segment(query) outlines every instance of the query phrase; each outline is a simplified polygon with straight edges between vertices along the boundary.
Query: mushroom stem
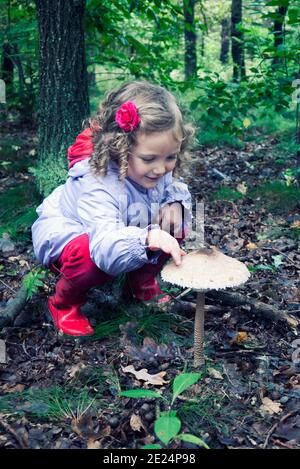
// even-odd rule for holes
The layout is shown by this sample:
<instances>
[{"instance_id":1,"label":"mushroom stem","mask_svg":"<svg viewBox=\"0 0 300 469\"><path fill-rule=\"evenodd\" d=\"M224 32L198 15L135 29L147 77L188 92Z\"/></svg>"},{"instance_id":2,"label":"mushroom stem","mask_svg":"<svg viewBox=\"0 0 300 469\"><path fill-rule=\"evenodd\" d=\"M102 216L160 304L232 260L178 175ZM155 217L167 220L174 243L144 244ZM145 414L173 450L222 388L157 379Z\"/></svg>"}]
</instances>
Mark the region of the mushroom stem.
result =
<instances>
[{"instance_id":1,"label":"mushroom stem","mask_svg":"<svg viewBox=\"0 0 300 469\"><path fill-rule=\"evenodd\" d=\"M205 361L204 354L204 314L205 296L205 292L197 292L197 300L195 316L194 331L194 367L198 367L204 365Z\"/></svg>"}]
</instances>

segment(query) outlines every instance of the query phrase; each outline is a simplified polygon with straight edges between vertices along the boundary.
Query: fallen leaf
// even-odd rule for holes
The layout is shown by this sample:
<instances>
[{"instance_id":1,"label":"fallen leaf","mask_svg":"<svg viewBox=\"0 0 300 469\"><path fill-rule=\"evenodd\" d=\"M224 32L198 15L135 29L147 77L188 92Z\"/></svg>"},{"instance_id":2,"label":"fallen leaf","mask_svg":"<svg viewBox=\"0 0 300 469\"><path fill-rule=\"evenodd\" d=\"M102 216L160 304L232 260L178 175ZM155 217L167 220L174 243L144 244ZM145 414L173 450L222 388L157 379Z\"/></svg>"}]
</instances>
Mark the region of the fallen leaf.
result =
<instances>
[{"instance_id":1,"label":"fallen leaf","mask_svg":"<svg viewBox=\"0 0 300 469\"><path fill-rule=\"evenodd\" d=\"M142 429L146 431L142 421L139 415L133 413L130 419L130 425L133 430L136 431L140 432L141 430Z\"/></svg>"},{"instance_id":2,"label":"fallen leaf","mask_svg":"<svg viewBox=\"0 0 300 469\"><path fill-rule=\"evenodd\" d=\"M133 365L128 365L127 367L123 367L121 366L123 372L127 373L131 373L135 375L135 376L138 380L142 380L146 382L146 384L161 385L169 383L169 381L166 381L162 378L166 375L166 371L163 371L153 375L148 374L148 370L144 368L139 371L135 370Z\"/></svg>"},{"instance_id":3,"label":"fallen leaf","mask_svg":"<svg viewBox=\"0 0 300 469\"><path fill-rule=\"evenodd\" d=\"M271 415L280 413L281 411L282 413L282 406L279 402L275 402L268 398L269 397L266 397L262 398L262 405L260 406L260 410L265 413L267 413Z\"/></svg>"},{"instance_id":4,"label":"fallen leaf","mask_svg":"<svg viewBox=\"0 0 300 469\"><path fill-rule=\"evenodd\" d=\"M257 244L250 242L246 245L246 248L249 250L253 250L258 248Z\"/></svg>"},{"instance_id":5,"label":"fallen leaf","mask_svg":"<svg viewBox=\"0 0 300 469\"><path fill-rule=\"evenodd\" d=\"M76 374L86 368L86 366L85 364L80 362L80 363L74 365L69 368L66 369L66 371L70 377L70 378L74 378Z\"/></svg>"},{"instance_id":6,"label":"fallen leaf","mask_svg":"<svg viewBox=\"0 0 300 469\"><path fill-rule=\"evenodd\" d=\"M6 393L12 393L19 392L23 392L24 388L25 390L25 385L21 384L18 384L10 388L6 389Z\"/></svg>"},{"instance_id":7,"label":"fallen leaf","mask_svg":"<svg viewBox=\"0 0 300 469\"><path fill-rule=\"evenodd\" d=\"M101 447L101 442L96 440L96 441L92 439L89 439L87 443L87 449L100 449Z\"/></svg>"},{"instance_id":8,"label":"fallen leaf","mask_svg":"<svg viewBox=\"0 0 300 469\"><path fill-rule=\"evenodd\" d=\"M217 370L213 368L208 368L208 370L207 370L209 374L209 376L210 376L215 379L219 380L223 380L223 377L221 373Z\"/></svg>"},{"instance_id":9,"label":"fallen leaf","mask_svg":"<svg viewBox=\"0 0 300 469\"><path fill-rule=\"evenodd\" d=\"M243 195L247 195L246 194L248 190L248 189L247 185L243 182L241 183L239 183L236 188L238 192L242 193Z\"/></svg>"},{"instance_id":10,"label":"fallen leaf","mask_svg":"<svg viewBox=\"0 0 300 469\"><path fill-rule=\"evenodd\" d=\"M245 332L237 332L236 334L230 342L231 345L239 344L248 339L248 334Z\"/></svg>"},{"instance_id":11,"label":"fallen leaf","mask_svg":"<svg viewBox=\"0 0 300 469\"><path fill-rule=\"evenodd\" d=\"M299 230L300 226L300 220L298 220L294 221L291 225L291 228L296 228L296 229L298 228Z\"/></svg>"}]
</instances>

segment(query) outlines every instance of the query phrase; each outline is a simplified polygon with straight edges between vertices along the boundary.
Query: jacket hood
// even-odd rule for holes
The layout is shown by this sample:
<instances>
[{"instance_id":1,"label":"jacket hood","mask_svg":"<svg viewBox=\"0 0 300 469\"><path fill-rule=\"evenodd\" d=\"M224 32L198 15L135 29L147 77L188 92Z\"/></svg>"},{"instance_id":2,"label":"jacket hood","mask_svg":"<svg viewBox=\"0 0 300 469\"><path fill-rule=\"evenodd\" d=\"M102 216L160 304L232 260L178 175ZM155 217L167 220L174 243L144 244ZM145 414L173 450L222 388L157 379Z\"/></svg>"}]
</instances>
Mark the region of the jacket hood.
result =
<instances>
[{"instance_id":1,"label":"jacket hood","mask_svg":"<svg viewBox=\"0 0 300 469\"><path fill-rule=\"evenodd\" d=\"M81 161L89 158L92 154L94 149L92 140L93 134L90 128L87 128L76 137L75 143L68 148L67 154L69 163L67 168L70 169L77 163Z\"/></svg>"}]
</instances>

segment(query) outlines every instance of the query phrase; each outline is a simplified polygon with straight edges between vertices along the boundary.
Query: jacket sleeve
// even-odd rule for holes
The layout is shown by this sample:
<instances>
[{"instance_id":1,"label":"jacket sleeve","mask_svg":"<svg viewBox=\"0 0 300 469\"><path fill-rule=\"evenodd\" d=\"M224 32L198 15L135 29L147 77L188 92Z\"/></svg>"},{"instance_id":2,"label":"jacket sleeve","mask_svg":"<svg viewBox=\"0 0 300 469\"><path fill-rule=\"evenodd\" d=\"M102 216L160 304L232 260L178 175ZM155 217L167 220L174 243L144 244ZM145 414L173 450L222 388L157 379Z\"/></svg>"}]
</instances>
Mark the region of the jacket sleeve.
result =
<instances>
[{"instance_id":1,"label":"jacket sleeve","mask_svg":"<svg viewBox=\"0 0 300 469\"><path fill-rule=\"evenodd\" d=\"M126 226L122 218L122 209L118 197L111 195L105 187L97 187L86 193L82 193L79 199L77 211L81 222L89 236L90 246L90 254L93 261L99 268L108 274L114 276L124 272L135 270L147 263L157 263L156 259L149 259L147 255L146 244L146 239L148 232L148 227L142 228L131 226Z\"/></svg>"},{"instance_id":2,"label":"jacket sleeve","mask_svg":"<svg viewBox=\"0 0 300 469\"><path fill-rule=\"evenodd\" d=\"M185 224L189 223L192 218L192 206L191 195L186 184L176 180L174 181L171 173L168 173L165 177L165 184L163 198L161 204L161 208L170 203L177 202L181 203L184 208L184 216Z\"/></svg>"}]
</instances>

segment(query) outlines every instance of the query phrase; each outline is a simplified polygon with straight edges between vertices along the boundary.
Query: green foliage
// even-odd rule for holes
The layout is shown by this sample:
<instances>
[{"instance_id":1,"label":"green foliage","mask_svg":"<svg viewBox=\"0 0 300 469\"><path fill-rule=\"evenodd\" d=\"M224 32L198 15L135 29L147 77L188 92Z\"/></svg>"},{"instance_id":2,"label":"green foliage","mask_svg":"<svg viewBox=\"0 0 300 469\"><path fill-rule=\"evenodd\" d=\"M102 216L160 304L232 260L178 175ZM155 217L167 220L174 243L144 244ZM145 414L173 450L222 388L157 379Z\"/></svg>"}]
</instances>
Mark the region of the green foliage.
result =
<instances>
[{"instance_id":1,"label":"green foliage","mask_svg":"<svg viewBox=\"0 0 300 469\"><path fill-rule=\"evenodd\" d=\"M158 393L154 391L150 390L142 389L132 389L134 390L123 391L120 393L120 397L139 398L161 398L162 396Z\"/></svg>"},{"instance_id":2,"label":"green foliage","mask_svg":"<svg viewBox=\"0 0 300 469\"><path fill-rule=\"evenodd\" d=\"M161 413L161 416L155 421L154 428L155 433L158 438L166 445L178 434L181 427L181 423L180 419L176 416L176 412L174 411L172 412L167 412Z\"/></svg>"},{"instance_id":3,"label":"green foliage","mask_svg":"<svg viewBox=\"0 0 300 469\"><path fill-rule=\"evenodd\" d=\"M161 412L159 416L154 423L154 431L159 440L165 445L168 445L171 440L176 438L196 444L205 448L209 449L205 442L196 436L188 434L179 434L181 426L181 420L177 415L177 411L171 409L175 401L179 395L195 383L202 377L202 373L183 373L175 377L172 387L172 398L168 408L171 410ZM140 398L143 397L147 398L151 397L156 398L161 398L165 401L167 399L155 391L139 389L140 390L130 390L124 391L119 394L122 397ZM154 448L154 446L146 445L144 449ZM162 447L159 445L155 445L156 450Z\"/></svg>"},{"instance_id":4,"label":"green foliage","mask_svg":"<svg viewBox=\"0 0 300 469\"><path fill-rule=\"evenodd\" d=\"M23 283L27 290L27 298L28 300L32 298L33 294L37 292L39 288L44 286L43 280L44 280L46 275L46 271L43 267L39 267L34 270L33 270L26 275L23 280Z\"/></svg>"},{"instance_id":5,"label":"green foliage","mask_svg":"<svg viewBox=\"0 0 300 469\"><path fill-rule=\"evenodd\" d=\"M200 395L196 402L184 402L177 411L180 418L188 427L190 431L198 433L199 428L212 429L224 432L226 435L226 419L228 415L231 420L232 418L233 409L231 409L229 403L224 395L222 397L216 394L215 395L207 394L204 391L201 396Z\"/></svg>"},{"instance_id":6,"label":"green foliage","mask_svg":"<svg viewBox=\"0 0 300 469\"><path fill-rule=\"evenodd\" d=\"M58 158L57 155L48 155L47 160L39 163L38 167L30 167L29 170L36 178L37 186L38 189L41 194L46 197L57 187L62 184L65 183L67 175L67 171L66 158L64 154L63 158Z\"/></svg>"},{"instance_id":7,"label":"green foliage","mask_svg":"<svg viewBox=\"0 0 300 469\"><path fill-rule=\"evenodd\" d=\"M173 395L172 399L171 404L172 405L177 397L189 387L196 383L201 377L201 373L183 373L183 374L176 376L173 382Z\"/></svg>"},{"instance_id":8,"label":"green foliage","mask_svg":"<svg viewBox=\"0 0 300 469\"><path fill-rule=\"evenodd\" d=\"M214 201L225 201L234 202L238 200L243 198L243 194L242 193L228 187L224 186L217 191L213 193L212 192L211 199Z\"/></svg>"},{"instance_id":9,"label":"green foliage","mask_svg":"<svg viewBox=\"0 0 300 469\"><path fill-rule=\"evenodd\" d=\"M54 386L50 388L29 390L0 397L0 412L23 414L27 413L39 419L43 418L56 420L71 419L75 419L79 420L88 410L92 408L96 409L101 407L101 402L95 399L90 397L88 390L84 389L79 389L63 386Z\"/></svg>"},{"instance_id":10,"label":"green foliage","mask_svg":"<svg viewBox=\"0 0 300 469\"><path fill-rule=\"evenodd\" d=\"M300 189L295 185L288 185L280 181L271 181L256 187L249 191L249 197L253 198L255 202L258 207L262 206L266 207L270 211L276 213L285 213L292 210L296 208L300 201Z\"/></svg>"},{"instance_id":11,"label":"green foliage","mask_svg":"<svg viewBox=\"0 0 300 469\"><path fill-rule=\"evenodd\" d=\"M19 185L8 189L0 195L0 236L7 231L12 239L27 241L31 239L31 233L30 229L37 216L35 209L35 207L38 201L38 194L33 190L31 185L27 183L28 184Z\"/></svg>"}]
</instances>

